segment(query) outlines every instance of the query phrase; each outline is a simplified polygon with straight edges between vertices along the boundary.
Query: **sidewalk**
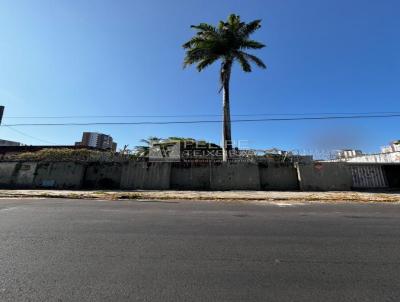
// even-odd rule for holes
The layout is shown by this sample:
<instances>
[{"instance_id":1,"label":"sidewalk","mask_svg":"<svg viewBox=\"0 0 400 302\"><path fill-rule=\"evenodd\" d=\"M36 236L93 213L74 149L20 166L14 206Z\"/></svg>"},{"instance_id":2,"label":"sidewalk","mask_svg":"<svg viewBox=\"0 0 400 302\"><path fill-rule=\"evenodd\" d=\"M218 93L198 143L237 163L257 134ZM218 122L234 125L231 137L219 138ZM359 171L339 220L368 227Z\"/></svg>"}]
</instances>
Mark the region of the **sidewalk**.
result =
<instances>
[{"instance_id":1,"label":"sidewalk","mask_svg":"<svg viewBox=\"0 0 400 302\"><path fill-rule=\"evenodd\" d=\"M400 192L394 193L377 193L355 192L293 192L261 191L174 191L170 190L162 191L79 191L57 190L0 190L0 198L56 198L89 199L113 200L124 199L157 200L193 200L216 201L249 201L272 202L282 202L286 201L291 202L346 202L350 201L355 202L391 202L400 203Z\"/></svg>"}]
</instances>

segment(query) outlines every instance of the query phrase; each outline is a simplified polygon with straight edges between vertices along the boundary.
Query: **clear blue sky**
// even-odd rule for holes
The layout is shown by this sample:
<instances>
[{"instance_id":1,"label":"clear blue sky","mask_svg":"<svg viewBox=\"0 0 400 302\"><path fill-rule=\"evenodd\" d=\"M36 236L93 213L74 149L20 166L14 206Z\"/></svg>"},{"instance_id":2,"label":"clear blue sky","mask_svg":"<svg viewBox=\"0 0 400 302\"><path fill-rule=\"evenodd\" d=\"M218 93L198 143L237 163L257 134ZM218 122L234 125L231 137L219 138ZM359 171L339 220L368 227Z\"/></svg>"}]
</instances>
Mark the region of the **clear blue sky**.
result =
<instances>
[{"instance_id":1,"label":"clear blue sky","mask_svg":"<svg viewBox=\"0 0 400 302\"><path fill-rule=\"evenodd\" d=\"M0 1L0 103L7 106L3 123L26 122L53 122L61 120L17 120L6 117L29 116L129 114L134 115L219 114L221 110L221 100L218 91L218 65L199 74L194 68L182 70L183 51L181 46L193 33L189 25L204 22L215 23L233 13L240 14L243 20L263 19L263 27L254 37L269 46L256 53L268 64L268 69L245 74L235 67L232 82L232 114L400 111L400 2L396 0L367 1L363 0L284 0L217 0L188 0L108 1L34 0ZM233 139L248 141L248 147L257 148L307 149L348 147L374 151L391 140L400 138L400 118L343 121L251 123L233 125ZM80 139L82 130L110 133L120 145L127 144L132 148L142 138L150 136L184 136L219 142L221 131L219 124L201 125L68 127L22 127L16 129L37 138L59 144L71 144ZM44 143L1 126L0 137L30 144ZM61 121L88 121L74 119Z\"/></svg>"}]
</instances>

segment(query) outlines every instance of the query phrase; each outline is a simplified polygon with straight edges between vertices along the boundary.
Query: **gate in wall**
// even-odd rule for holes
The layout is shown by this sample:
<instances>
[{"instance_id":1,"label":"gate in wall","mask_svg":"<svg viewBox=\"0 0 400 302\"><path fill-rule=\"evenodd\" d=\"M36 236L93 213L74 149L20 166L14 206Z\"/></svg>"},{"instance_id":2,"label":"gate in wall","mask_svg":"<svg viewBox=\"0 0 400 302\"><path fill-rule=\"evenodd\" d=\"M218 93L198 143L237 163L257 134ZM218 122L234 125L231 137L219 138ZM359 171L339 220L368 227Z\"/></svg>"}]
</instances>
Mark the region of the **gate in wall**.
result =
<instances>
[{"instance_id":1,"label":"gate in wall","mask_svg":"<svg viewBox=\"0 0 400 302\"><path fill-rule=\"evenodd\" d=\"M351 168L353 184L353 188L365 189L369 188L373 189L386 188L388 187L388 183L382 168L382 165L378 164L363 164L353 165L352 163Z\"/></svg>"}]
</instances>

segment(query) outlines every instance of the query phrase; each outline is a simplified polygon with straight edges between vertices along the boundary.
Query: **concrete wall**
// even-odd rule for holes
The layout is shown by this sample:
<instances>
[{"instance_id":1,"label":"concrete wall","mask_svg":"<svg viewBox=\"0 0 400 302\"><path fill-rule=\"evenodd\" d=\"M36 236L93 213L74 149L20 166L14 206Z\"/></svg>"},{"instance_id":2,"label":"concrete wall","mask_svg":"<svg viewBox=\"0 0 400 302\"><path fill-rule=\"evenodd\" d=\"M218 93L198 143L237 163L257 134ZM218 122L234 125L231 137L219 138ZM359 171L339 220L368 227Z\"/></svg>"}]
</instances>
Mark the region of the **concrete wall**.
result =
<instances>
[{"instance_id":1,"label":"concrete wall","mask_svg":"<svg viewBox=\"0 0 400 302\"><path fill-rule=\"evenodd\" d=\"M247 163L222 163L220 164L215 164L211 166L211 170L210 187L211 190L260 190L260 176L258 166L257 164Z\"/></svg>"},{"instance_id":2,"label":"concrete wall","mask_svg":"<svg viewBox=\"0 0 400 302\"><path fill-rule=\"evenodd\" d=\"M92 188L103 189L117 189L120 187L122 172L122 163L90 163L87 167L84 177L83 184L83 188L94 189Z\"/></svg>"},{"instance_id":3,"label":"concrete wall","mask_svg":"<svg viewBox=\"0 0 400 302\"><path fill-rule=\"evenodd\" d=\"M259 164L260 184L261 190L299 190L299 185L297 173L297 169L292 165L277 164L274 163L270 164Z\"/></svg>"},{"instance_id":4,"label":"concrete wall","mask_svg":"<svg viewBox=\"0 0 400 302\"><path fill-rule=\"evenodd\" d=\"M173 163L171 168L170 185L170 189L183 190L210 190L210 185L211 173L210 164L206 163L202 164L190 163Z\"/></svg>"},{"instance_id":5,"label":"concrete wall","mask_svg":"<svg viewBox=\"0 0 400 302\"><path fill-rule=\"evenodd\" d=\"M32 188L37 167L37 162L0 162L0 188Z\"/></svg>"},{"instance_id":6,"label":"concrete wall","mask_svg":"<svg viewBox=\"0 0 400 302\"><path fill-rule=\"evenodd\" d=\"M279 190L298 190L299 186L297 176L297 170L292 166L277 164L263 165L259 165L244 163L211 165L207 163L201 164L192 163L184 164L177 163L172 165L171 174L171 189L186 190Z\"/></svg>"},{"instance_id":7,"label":"concrete wall","mask_svg":"<svg viewBox=\"0 0 400 302\"><path fill-rule=\"evenodd\" d=\"M13 175L12 183L14 187L21 188L31 188L33 185L37 164L36 162L24 162L22 163L18 163L15 168Z\"/></svg>"},{"instance_id":8,"label":"concrete wall","mask_svg":"<svg viewBox=\"0 0 400 302\"><path fill-rule=\"evenodd\" d=\"M35 178L34 179L34 186L41 188L73 189L79 189L81 188L85 171L85 165L80 163L70 162L43 162L38 165Z\"/></svg>"},{"instance_id":9,"label":"concrete wall","mask_svg":"<svg viewBox=\"0 0 400 302\"><path fill-rule=\"evenodd\" d=\"M123 166L122 170L121 183L121 189L151 189L158 190L169 189L170 187L171 163L145 163L129 162Z\"/></svg>"},{"instance_id":10,"label":"concrete wall","mask_svg":"<svg viewBox=\"0 0 400 302\"><path fill-rule=\"evenodd\" d=\"M7 188L11 186L12 186L13 182L14 174L18 163L14 162L4 162L0 164L0 188Z\"/></svg>"},{"instance_id":11,"label":"concrete wall","mask_svg":"<svg viewBox=\"0 0 400 302\"><path fill-rule=\"evenodd\" d=\"M304 165L298 164L297 168L300 190L305 191L311 191L316 190L320 191L351 190L352 186L352 176L351 171L349 165L344 163L330 162L325 162L323 163L316 163Z\"/></svg>"},{"instance_id":12,"label":"concrete wall","mask_svg":"<svg viewBox=\"0 0 400 302\"><path fill-rule=\"evenodd\" d=\"M181 163L140 163L136 162L118 163L100 163L48 162L0 162L0 188L48 188L71 189L89 188L110 189L149 189L160 190L167 189L190 190L298 190L320 190L324 191L333 190L350 190L354 185L349 164L336 162L327 162L308 164L300 164L295 168L281 164L267 164L237 163L225 164L193 163L189 164Z\"/></svg>"}]
</instances>

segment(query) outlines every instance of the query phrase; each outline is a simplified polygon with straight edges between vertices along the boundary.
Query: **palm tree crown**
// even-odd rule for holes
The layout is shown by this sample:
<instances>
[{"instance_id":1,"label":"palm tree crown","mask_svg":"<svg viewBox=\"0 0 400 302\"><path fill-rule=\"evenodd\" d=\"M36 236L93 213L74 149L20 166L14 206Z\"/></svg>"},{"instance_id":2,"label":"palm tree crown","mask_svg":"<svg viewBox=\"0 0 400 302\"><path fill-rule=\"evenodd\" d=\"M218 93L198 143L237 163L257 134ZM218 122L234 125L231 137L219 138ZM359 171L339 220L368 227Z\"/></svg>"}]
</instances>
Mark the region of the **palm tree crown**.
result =
<instances>
[{"instance_id":1,"label":"palm tree crown","mask_svg":"<svg viewBox=\"0 0 400 302\"><path fill-rule=\"evenodd\" d=\"M262 60L255 56L246 52L246 50L253 49L260 49L266 46L258 41L250 40L250 35L261 27L261 20L255 20L249 23L242 22L239 15L231 14L226 22L221 21L217 27L204 23L190 26L198 31L196 35L182 46L186 51L186 56L184 60L184 68L195 63L199 72L208 66L220 59L224 62L234 61L238 61L245 72L252 72L251 62L262 68L267 68Z\"/></svg>"}]
</instances>

